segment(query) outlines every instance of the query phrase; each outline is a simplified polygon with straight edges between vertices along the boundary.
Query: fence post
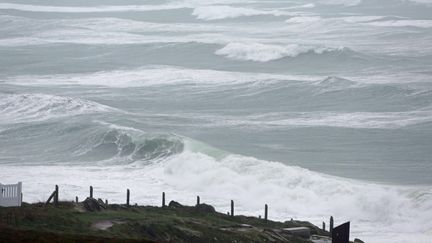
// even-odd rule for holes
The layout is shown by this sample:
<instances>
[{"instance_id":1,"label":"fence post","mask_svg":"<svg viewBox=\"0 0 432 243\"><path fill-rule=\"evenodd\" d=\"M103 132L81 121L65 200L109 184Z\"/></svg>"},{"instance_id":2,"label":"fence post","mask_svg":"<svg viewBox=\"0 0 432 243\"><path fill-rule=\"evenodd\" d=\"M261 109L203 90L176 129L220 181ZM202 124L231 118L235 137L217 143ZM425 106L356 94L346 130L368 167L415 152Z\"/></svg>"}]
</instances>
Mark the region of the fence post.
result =
<instances>
[{"instance_id":1,"label":"fence post","mask_svg":"<svg viewBox=\"0 0 432 243\"><path fill-rule=\"evenodd\" d=\"M90 186L90 198L93 198L93 188L94 187Z\"/></svg>"},{"instance_id":2,"label":"fence post","mask_svg":"<svg viewBox=\"0 0 432 243\"><path fill-rule=\"evenodd\" d=\"M57 184L55 187L55 190L54 203L56 207L58 206L59 194L59 188Z\"/></svg>"},{"instance_id":3,"label":"fence post","mask_svg":"<svg viewBox=\"0 0 432 243\"><path fill-rule=\"evenodd\" d=\"M197 196L197 205L200 205L200 198L201 197Z\"/></svg>"},{"instance_id":4,"label":"fence post","mask_svg":"<svg viewBox=\"0 0 432 243\"><path fill-rule=\"evenodd\" d=\"M235 201L231 200L231 215L233 218L234 214L234 202Z\"/></svg>"},{"instance_id":5,"label":"fence post","mask_svg":"<svg viewBox=\"0 0 432 243\"><path fill-rule=\"evenodd\" d=\"M52 191L52 193L46 202L45 205L48 205L55 196L56 192L55 190L53 193Z\"/></svg>"},{"instance_id":6,"label":"fence post","mask_svg":"<svg viewBox=\"0 0 432 243\"><path fill-rule=\"evenodd\" d=\"M167 206L165 204L165 192L163 192L162 195L162 207L163 207Z\"/></svg>"},{"instance_id":7,"label":"fence post","mask_svg":"<svg viewBox=\"0 0 432 243\"><path fill-rule=\"evenodd\" d=\"M333 232L334 222L334 220L332 216L330 217L329 232L332 233Z\"/></svg>"},{"instance_id":8,"label":"fence post","mask_svg":"<svg viewBox=\"0 0 432 243\"><path fill-rule=\"evenodd\" d=\"M325 231L326 229L326 227L325 222L322 222L322 230Z\"/></svg>"},{"instance_id":9,"label":"fence post","mask_svg":"<svg viewBox=\"0 0 432 243\"><path fill-rule=\"evenodd\" d=\"M130 191L131 190L127 189L127 196L126 203L129 208L130 205Z\"/></svg>"},{"instance_id":10,"label":"fence post","mask_svg":"<svg viewBox=\"0 0 432 243\"><path fill-rule=\"evenodd\" d=\"M108 200L106 198L105 203L107 206L108 204Z\"/></svg>"},{"instance_id":11,"label":"fence post","mask_svg":"<svg viewBox=\"0 0 432 243\"><path fill-rule=\"evenodd\" d=\"M22 182L18 182L17 194L19 194L16 196L21 198L18 198L17 205L20 206L22 205Z\"/></svg>"},{"instance_id":12,"label":"fence post","mask_svg":"<svg viewBox=\"0 0 432 243\"><path fill-rule=\"evenodd\" d=\"M269 205L265 204L265 211L264 218L266 222L268 219L268 206Z\"/></svg>"}]
</instances>

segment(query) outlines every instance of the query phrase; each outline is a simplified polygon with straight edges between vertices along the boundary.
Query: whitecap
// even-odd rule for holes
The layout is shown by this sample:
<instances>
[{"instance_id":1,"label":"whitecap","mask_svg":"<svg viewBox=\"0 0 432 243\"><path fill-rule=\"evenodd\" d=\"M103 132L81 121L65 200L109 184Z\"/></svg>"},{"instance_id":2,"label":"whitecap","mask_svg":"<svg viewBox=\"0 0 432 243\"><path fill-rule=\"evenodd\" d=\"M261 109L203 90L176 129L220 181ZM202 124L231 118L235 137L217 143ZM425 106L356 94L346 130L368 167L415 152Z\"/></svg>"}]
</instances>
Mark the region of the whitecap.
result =
<instances>
[{"instance_id":1,"label":"whitecap","mask_svg":"<svg viewBox=\"0 0 432 243\"><path fill-rule=\"evenodd\" d=\"M430 187L410 187L379 185L325 175L293 166L287 166L277 162L266 161L238 155L227 155L219 160L202 153L185 151L183 153L168 157L164 160L157 163L140 163L98 166L96 165L11 166L0 165L0 176L5 183L13 182L18 178L22 178L26 197L29 202L43 201L50 195L53 180L60 186L62 200L73 200L77 194L82 199L88 194L88 186L93 185L97 197L106 198L113 203L124 203L126 187L130 189L133 203L152 205L160 205L160 195L164 191L168 200L175 200L187 205L194 205L196 195L200 195L203 201L216 207L219 212L226 212L229 208L230 200L234 200L237 214L256 216L262 214L264 203L269 205L269 217L273 220L287 220L291 218L311 221L318 225L327 220L330 215L334 216L336 225L346 221L351 221L351 236L370 242L401 242L410 237L417 242L428 242L432 226L430 222L432 205L432 192ZM73 184L70 183L70 178L75 178Z\"/></svg>"},{"instance_id":2,"label":"whitecap","mask_svg":"<svg viewBox=\"0 0 432 243\"><path fill-rule=\"evenodd\" d=\"M40 121L55 118L93 113L110 112L117 111L114 108L91 101L76 98L43 94L0 94L0 114L1 116L0 123L10 123L34 121Z\"/></svg>"},{"instance_id":3,"label":"whitecap","mask_svg":"<svg viewBox=\"0 0 432 243\"><path fill-rule=\"evenodd\" d=\"M208 6L196 7L193 12L192 15L197 17L198 19L207 20L231 19L234 18L252 16L268 15L277 16L287 15L289 13L285 13L278 10L259 10L251 8L240 7L224 6Z\"/></svg>"},{"instance_id":4,"label":"whitecap","mask_svg":"<svg viewBox=\"0 0 432 243\"><path fill-rule=\"evenodd\" d=\"M247 43L233 42L228 44L224 47L216 51L214 54L224 56L230 59L237 60L245 61L266 62L276 60L287 57L295 57L307 53L321 54L329 52L340 51L344 50L341 47L337 48L324 47L303 45L295 44L283 45L279 45L256 43Z\"/></svg>"},{"instance_id":5,"label":"whitecap","mask_svg":"<svg viewBox=\"0 0 432 243\"><path fill-rule=\"evenodd\" d=\"M378 21L366 23L369 25L383 27L408 27L427 28L432 28L432 20L424 20L406 19L402 19L398 20L392 20Z\"/></svg>"},{"instance_id":6,"label":"whitecap","mask_svg":"<svg viewBox=\"0 0 432 243\"><path fill-rule=\"evenodd\" d=\"M21 4L11 3L0 3L0 9L7 10L14 10L34 12L43 12L66 13L88 13L111 12L137 12L148 11L167 10L178 9L188 7L184 5L174 4L148 5L106 5L86 7L82 6L60 6L38 5Z\"/></svg>"},{"instance_id":7,"label":"whitecap","mask_svg":"<svg viewBox=\"0 0 432 243\"><path fill-rule=\"evenodd\" d=\"M274 81L287 81L291 80L304 81L312 81L318 77L297 75L283 75L263 73L257 73L237 72L202 69L191 69L173 66L148 66L135 69L104 71L92 73L72 74L36 75L26 75L11 77L4 82L19 85L82 85L103 86L119 88L132 87L160 86L181 84L198 85L214 85L212 86L254 83L270 83Z\"/></svg>"}]
</instances>

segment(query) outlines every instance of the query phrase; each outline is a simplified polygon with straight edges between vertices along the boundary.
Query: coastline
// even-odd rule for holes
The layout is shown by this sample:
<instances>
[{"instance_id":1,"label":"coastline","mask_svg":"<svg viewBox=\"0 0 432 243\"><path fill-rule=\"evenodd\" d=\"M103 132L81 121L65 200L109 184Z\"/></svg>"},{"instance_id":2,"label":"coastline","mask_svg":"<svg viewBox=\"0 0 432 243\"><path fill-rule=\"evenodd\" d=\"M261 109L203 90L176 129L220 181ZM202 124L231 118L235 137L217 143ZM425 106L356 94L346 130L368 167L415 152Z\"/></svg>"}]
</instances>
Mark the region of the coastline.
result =
<instances>
[{"instance_id":1,"label":"coastline","mask_svg":"<svg viewBox=\"0 0 432 243\"><path fill-rule=\"evenodd\" d=\"M33 204L23 203L22 207L0 208L0 241L11 242L129 242L282 242L295 243L318 242L329 242L329 232L323 230L308 222L295 220L280 222L239 215L232 216L215 211L211 205L201 204L194 206L184 206L172 200L166 207L142 206L130 206L115 204L108 204L88 198L84 201L79 203L67 202L59 202L58 207L50 204L37 203ZM310 238L290 233L284 229L295 227L306 227L315 238Z\"/></svg>"}]
</instances>

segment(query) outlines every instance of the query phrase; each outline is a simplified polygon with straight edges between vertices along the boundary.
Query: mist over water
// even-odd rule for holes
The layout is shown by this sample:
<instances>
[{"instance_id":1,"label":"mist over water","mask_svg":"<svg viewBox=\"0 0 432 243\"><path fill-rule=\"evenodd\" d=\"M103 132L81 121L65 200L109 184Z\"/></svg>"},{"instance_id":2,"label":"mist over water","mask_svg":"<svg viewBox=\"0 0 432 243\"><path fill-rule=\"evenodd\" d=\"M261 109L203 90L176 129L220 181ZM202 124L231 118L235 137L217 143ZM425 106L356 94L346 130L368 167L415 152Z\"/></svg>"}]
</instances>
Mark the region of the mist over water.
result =
<instances>
[{"instance_id":1,"label":"mist over water","mask_svg":"<svg viewBox=\"0 0 432 243\"><path fill-rule=\"evenodd\" d=\"M158 205L161 192L165 191L170 199L193 205L196 194L222 212L227 211L231 199L235 200L238 213L259 216L265 203L270 205L270 218L280 220L296 219L307 220L319 225L333 214L337 224L351 220L352 236L371 242L430 242L432 233L432 0L405 1L391 0L266 1L262 0L106 1L66 1L0 0L0 183L23 181L25 201L45 201L55 184L59 184L63 199L86 196L89 185L93 185L97 196L122 203L126 187L131 189L133 203Z\"/></svg>"}]
</instances>

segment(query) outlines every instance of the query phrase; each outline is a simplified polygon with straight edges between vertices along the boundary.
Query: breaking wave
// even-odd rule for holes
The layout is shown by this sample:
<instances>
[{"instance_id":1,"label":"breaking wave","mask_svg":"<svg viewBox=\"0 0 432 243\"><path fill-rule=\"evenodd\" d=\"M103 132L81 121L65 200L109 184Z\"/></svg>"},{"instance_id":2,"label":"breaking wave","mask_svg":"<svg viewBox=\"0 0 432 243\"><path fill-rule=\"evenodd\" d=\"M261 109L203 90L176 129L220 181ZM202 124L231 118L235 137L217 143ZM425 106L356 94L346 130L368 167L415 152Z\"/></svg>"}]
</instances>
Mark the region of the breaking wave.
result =
<instances>
[{"instance_id":1,"label":"breaking wave","mask_svg":"<svg viewBox=\"0 0 432 243\"><path fill-rule=\"evenodd\" d=\"M159 160L182 152L184 148L183 138L173 135L169 135L147 134L139 130L135 129L108 124L109 129L104 132L98 132L98 134L88 138L87 141L83 141L86 145L75 151L76 158L80 160L93 160L114 163L114 164L137 161L153 163L157 162ZM108 125L102 122L101 125Z\"/></svg>"},{"instance_id":2,"label":"breaking wave","mask_svg":"<svg viewBox=\"0 0 432 243\"><path fill-rule=\"evenodd\" d=\"M197 17L197 19L206 20L212 20L229 19L241 17L258 16L263 15L267 15L278 16L287 15L288 13L283 12L276 10L260 10L249 8L240 7L224 6L205 6L201 7L196 7L193 12L192 15Z\"/></svg>"},{"instance_id":3,"label":"breaking wave","mask_svg":"<svg viewBox=\"0 0 432 243\"><path fill-rule=\"evenodd\" d=\"M427 28L432 28L432 20L423 20L405 19L400 19L396 20L389 20L377 21L366 23L370 25L381 27L408 27Z\"/></svg>"},{"instance_id":4,"label":"breaking wave","mask_svg":"<svg viewBox=\"0 0 432 243\"><path fill-rule=\"evenodd\" d=\"M71 199L78 195L86 195L89 183L96 189L98 197L107 198L113 202L123 202L125 188L130 188L134 203L159 205L160 193L165 190L168 197L186 204L193 204L194 196L199 195L205 202L216 206L216 209L223 212L228 209L230 200L235 200L238 214L260 215L264 204L270 205L270 219L287 220L291 218L309 220L318 225L331 215L335 216L336 225L350 219L352 223L352 233L363 240L376 242L415 238L417 242L428 242L431 228L432 191L430 187L405 187L378 185L329 176L293 166L287 166L277 162L266 161L244 156L231 154L218 159L197 151L184 150L180 153L166 157L156 163L135 163L128 165L98 166L90 165L77 167L60 165L32 167L31 171L17 167L1 165L0 177L9 179L11 174L23 178L26 189L27 200L34 201L44 199L44 192L41 188L50 188L53 180L61 186L63 199ZM122 142L119 133L109 132L104 135L104 141L111 144L118 141L114 146L116 150ZM375 233L375 228L380 228L380 236ZM74 184L70 185L70 178L74 178ZM37 171L38 177L30 176ZM40 178L50 178L46 181ZM423 235L419 236L420 231Z\"/></svg>"},{"instance_id":5,"label":"breaking wave","mask_svg":"<svg viewBox=\"0 0 432 243\"><path fill-rule=\"evenodd\" d=\"M343 52L345 48L316 47L312 46L307 46L295 44L285 45L276 45L256 43L245 43L233 42L235 43L230 43L221 49L217 50L214 54L225 56L230 59L245 61L266 62L281 59L287 57L295 57L304 54L311 53L316 54L320 54L334 52Z\"/></svg>"},{"instance_id":6,"label":"breaking wave","mask_svg":"<svg viewBox=\"0 0 432 243\"><path fill-rule=\"evenodd\" d=\"M221 85L266 82L288 80L313 80L311 77L298 75L281 75L261 73L252 73L224 71L201 69L191 69L172 66L149 66L130 70L122 70L106 71L84 74L68 74L46 75L28 75L13 77L5 81L17 85L87 85L117 87L140 87L164 85L186 84L193 85Z\"/></svg>"},{"instance_id":7,"label":"breaking wave","mask_svg":"<svg viewBox=\"0 0 432 243\"><path fill-rule=\"evenodd\" d=\"M327 18L323 18L319 16L295 16L286 20L285 22L289 24L295 24L316 23L321 23L326 22L330 24L332 23L335 24L342 22L353 24L356 23L367 23L371 21L378 20L385 18L384 16L357 16L339 17Z\"/></svg>"},{"instance_id":8,"label":"breaking wave","mask_svg":"<svg viewBox=\"0 0 432 243\"><path fill-rule=\"evenodd\" d=\"M45 94L0 94L0 114L2 118L0 119L1 123L10 123L30 121L40 121L55 118L84 114L106 112L110 112L115 111L115 109L98 103L78 98L65 97Z\"/></svg>"},{"instance_id":9,"label":"breaking wave","mask_svg":"<svg viewBox=\"0 0 432 243\"><path fill-rule=\"evenodd\" d=\"M160 160L174 155L183 152L185 145L183 138L174 134L156 133L148 133L141 130L130 127L116 125L111 123L94 120L87 118L73 117L66 120L51 120L47 122L37 124L33 123L28 125L24 123L17 126L11 126L0 132L3 142L7 142L8 150L4 151L0 151L0 160L3 163L13 163L13 160L3 158L11 158L19 154L22 164L34 165L45 164L54 164L63 163L67 164L80 165L86 164L91 165L95 163L102 165L119 165L132 163L138 161L141 163L156 163ZM38 151L43 147L44 153L38 153ZM22 140L26 140L24 150ZM56 116L58 119L62 116Z\"/></svg>"},{"instance_id":10,"label":"breaking wave","mask_svg":"<svg viewBox=\"0 0 432 243\"><path fill-rule=\"evenodd\" d=\"M64 6L58 6L36 5L23 4L7 3L0 3L0 9L7 10L13 10L35 12L43 12L66 13L89 13L112 12L137 12L163 10L167 10L183 8L186 6L182 5L173 4L151 5L136 5L100 6L86 7Z\"/></svg>"},{"instance_id":11,"label":"breaking wave","mask_svg":"<svg viewBox=\"0 0 432 243\"><path fill-rule=\"evenodd\" d=\"M207 122L202 126L209 127L220 127L256 129L261 130L274 130L287 129L301 127L335 127L361 129L396 129L426 123L432 123L432 110L422 110L402 112L322 112L318 111L312 112L291 112L269 113L237 117L235 116L204 116Z\"/></svg>"}]
</instances>

